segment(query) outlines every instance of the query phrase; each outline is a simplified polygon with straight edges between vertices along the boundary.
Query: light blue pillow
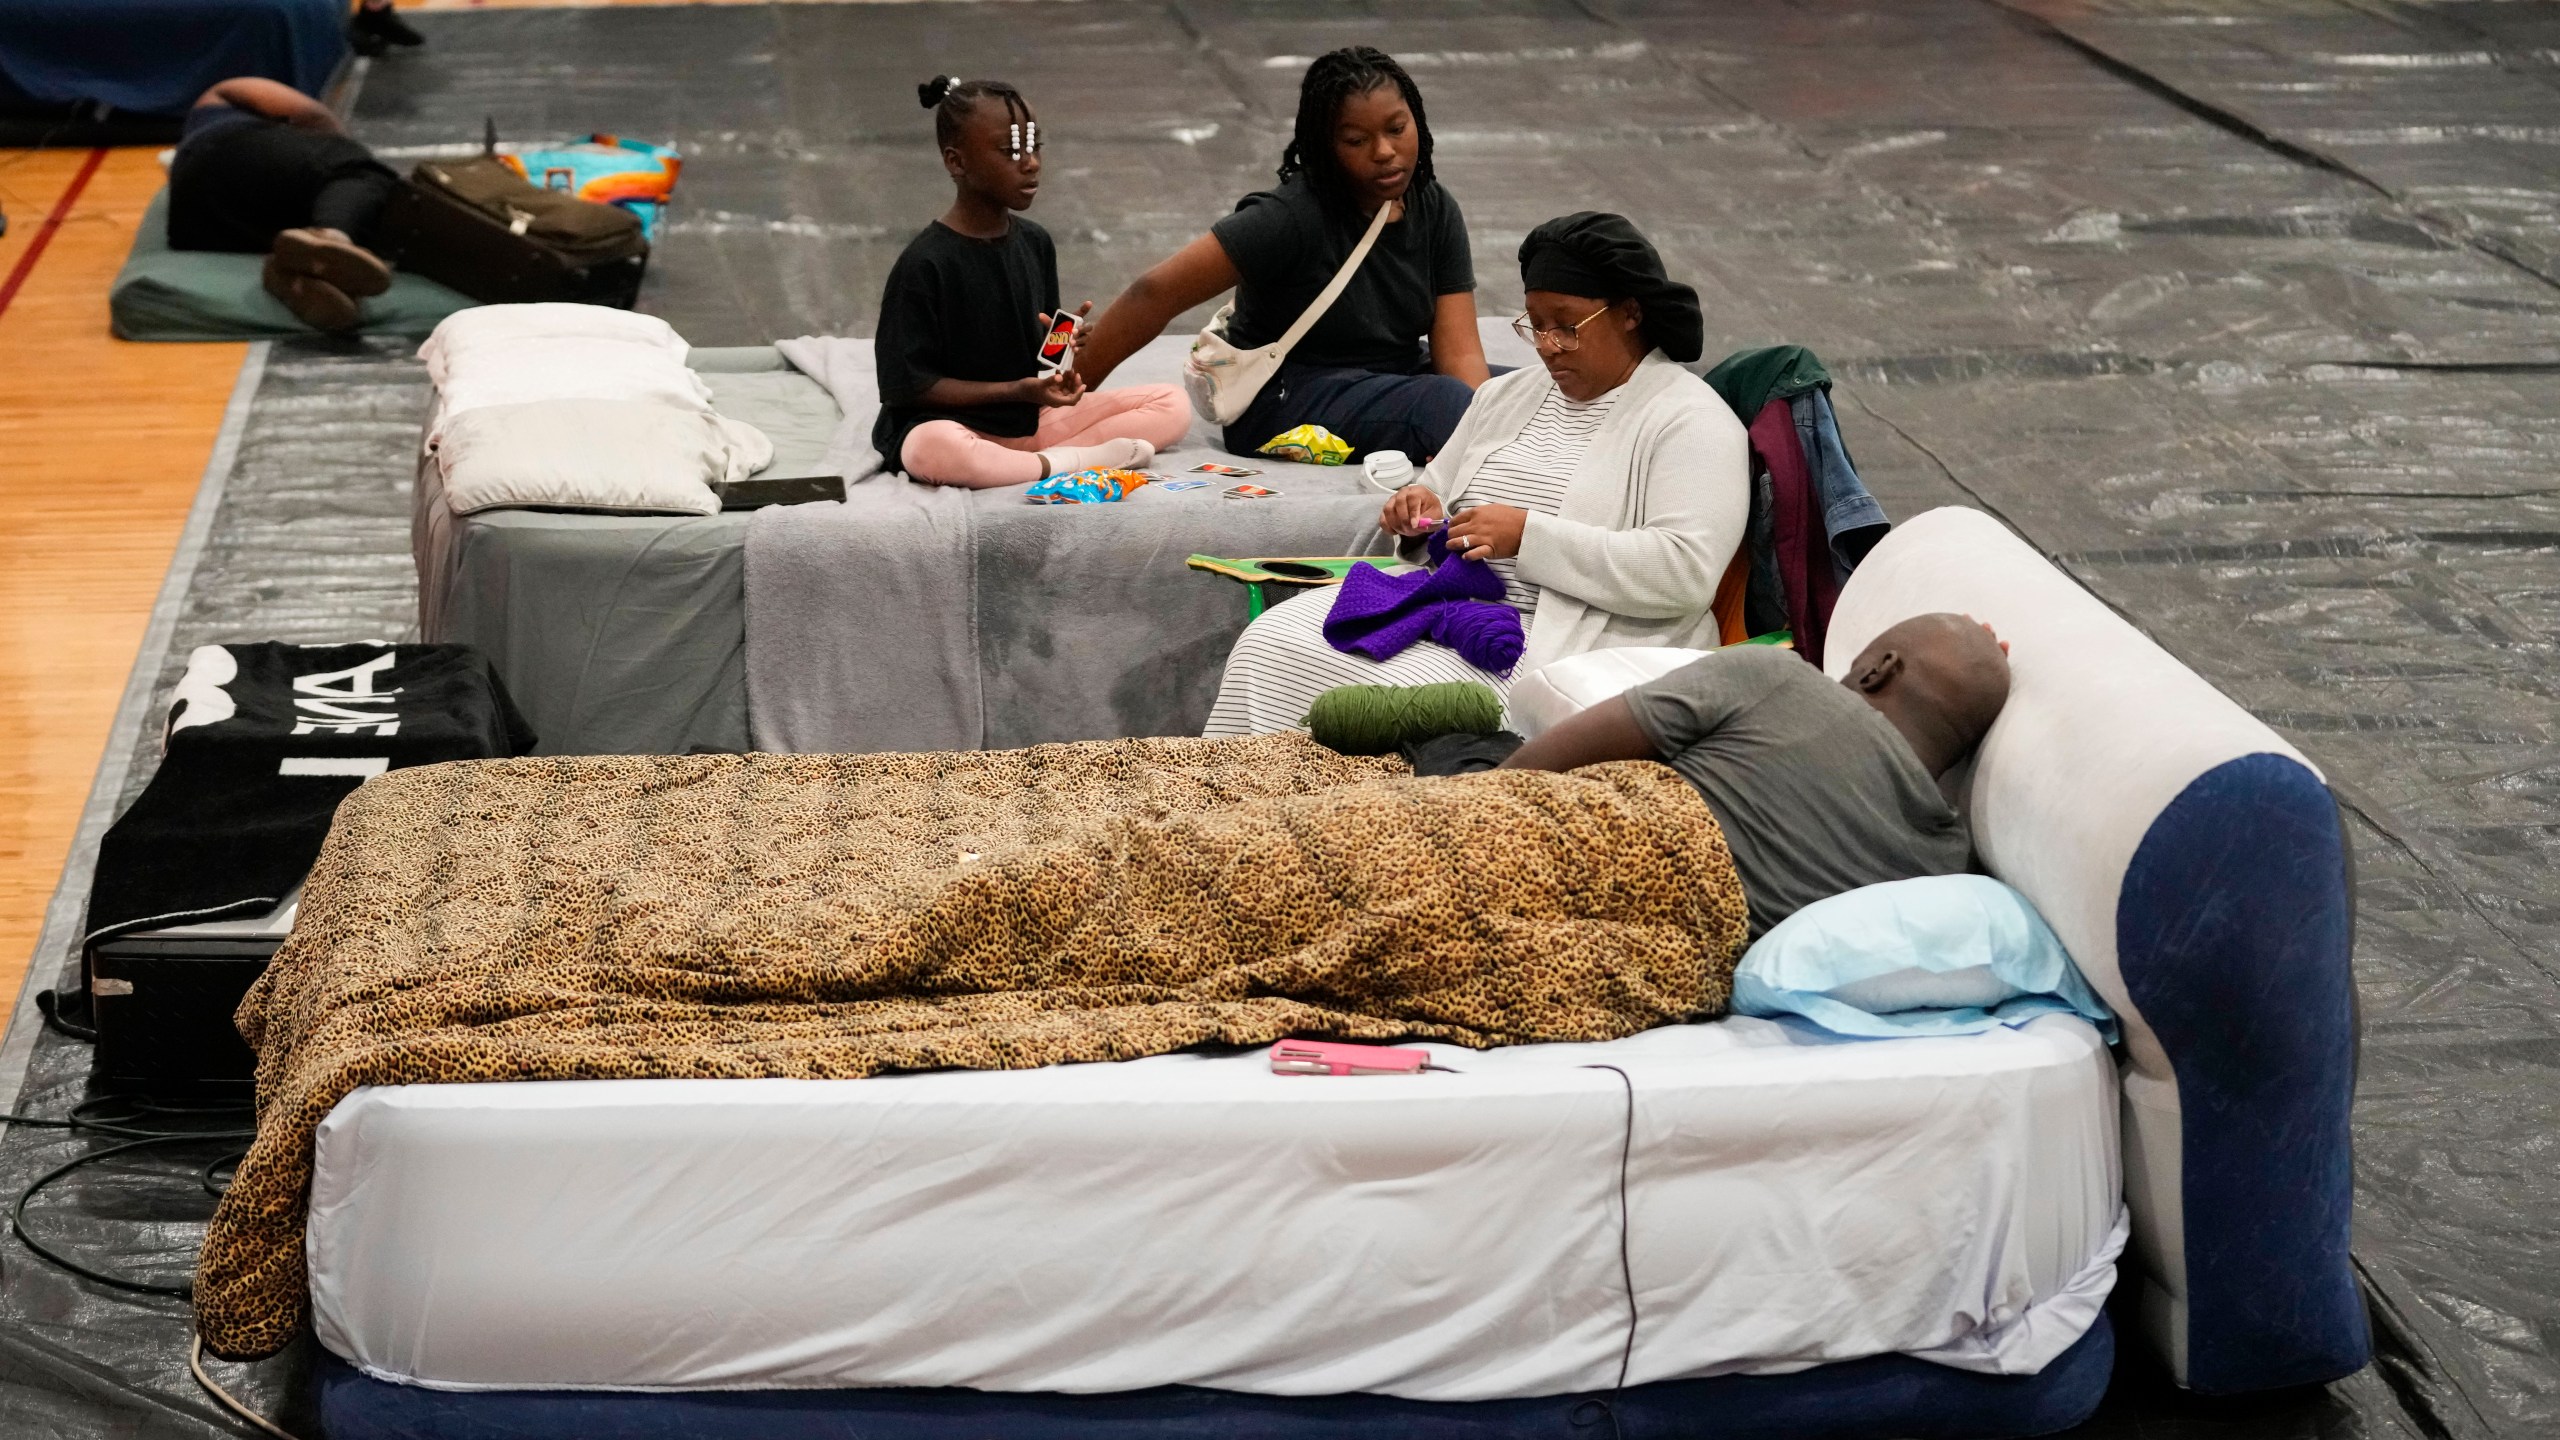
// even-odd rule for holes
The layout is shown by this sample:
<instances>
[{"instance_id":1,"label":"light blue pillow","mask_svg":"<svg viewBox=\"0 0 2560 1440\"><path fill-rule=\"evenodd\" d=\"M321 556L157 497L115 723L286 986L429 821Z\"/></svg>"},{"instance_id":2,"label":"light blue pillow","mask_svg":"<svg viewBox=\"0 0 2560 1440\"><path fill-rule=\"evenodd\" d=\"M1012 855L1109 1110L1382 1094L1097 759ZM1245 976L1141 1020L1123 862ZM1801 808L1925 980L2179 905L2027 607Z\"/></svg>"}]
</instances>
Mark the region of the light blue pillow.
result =
<instances>
[{"instance_id":1,"label":"light blue pillow","mask_svg":"<svg viewBox=\"0 0 2560 1440\"><path fill-rule=\"evenodd\" d=\"M1736 970L1731 1009L1752 1016L1798 1015L1836 1034L1864 1037L1979 1033L1998 1025L2019 1025L2045 1013L2078 1013L2096 1025L2111 1044L2118 1038L2114 1017L2076 968L2057 936L2022 894L1994 878L1970 874L1919 878L1868 886L1808 905L1773 927L1745 953Z\"/></svg>"}]
</instances>

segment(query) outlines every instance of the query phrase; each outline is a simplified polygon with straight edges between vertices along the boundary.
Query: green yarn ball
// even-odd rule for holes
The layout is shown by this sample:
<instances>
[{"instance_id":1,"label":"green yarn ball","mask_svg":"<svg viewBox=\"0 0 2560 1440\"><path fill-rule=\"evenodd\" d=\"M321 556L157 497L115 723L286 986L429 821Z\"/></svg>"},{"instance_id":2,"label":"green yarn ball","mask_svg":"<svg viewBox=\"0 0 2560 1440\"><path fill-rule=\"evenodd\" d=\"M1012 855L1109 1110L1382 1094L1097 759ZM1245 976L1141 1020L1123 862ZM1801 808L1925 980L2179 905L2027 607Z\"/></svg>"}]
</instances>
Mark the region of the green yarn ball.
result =
<instances>
[{"instance_id":1,"label":"green yarn ball","mask_svg":"<svg viewBox=\"0 0 2560 1440\"><path fill-rule=\"evenodd\" d=\"M1486 733L1500 729L1503 705L1493 689L1479 682L1444 682L1415 686L1353 685L1334 688L1316 697L1303 721L1318 742L1342 754L1374 755L1394 752L1402 745L1454 733Z\"/></svg>"}]
</instances>

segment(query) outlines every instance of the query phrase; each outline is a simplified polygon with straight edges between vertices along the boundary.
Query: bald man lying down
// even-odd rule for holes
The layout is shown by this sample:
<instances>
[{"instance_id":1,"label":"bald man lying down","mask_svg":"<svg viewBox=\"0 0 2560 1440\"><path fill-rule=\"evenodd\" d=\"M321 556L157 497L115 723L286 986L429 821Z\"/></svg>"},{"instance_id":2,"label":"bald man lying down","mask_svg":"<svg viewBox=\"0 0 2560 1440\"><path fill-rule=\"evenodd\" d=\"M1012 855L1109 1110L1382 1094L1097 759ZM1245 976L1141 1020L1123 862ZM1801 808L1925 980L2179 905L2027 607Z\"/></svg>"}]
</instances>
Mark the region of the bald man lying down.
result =
<instances>
[{"instance_id":1,"label":"bald man lying down","mask_svg":"<svg viewBox=\"0 0 2560 1440\"><path fill-rule=\"evenodd\" d=\"M2005 704L2010 683L2005 644L1967 617L1942 612L1902 621L1871 642L1837 684L1791 651L1746 646L1718 652L1583 711L1510 754L1501 768L1561 771L1614 760L1659 759L1695 785L1721 824L1748 901L1752 939L1813 901L1873 883L1966 871L1971 849L1969 830L1936 785L1939 777L1973 750Z\"/></svg>"}]
</instances>

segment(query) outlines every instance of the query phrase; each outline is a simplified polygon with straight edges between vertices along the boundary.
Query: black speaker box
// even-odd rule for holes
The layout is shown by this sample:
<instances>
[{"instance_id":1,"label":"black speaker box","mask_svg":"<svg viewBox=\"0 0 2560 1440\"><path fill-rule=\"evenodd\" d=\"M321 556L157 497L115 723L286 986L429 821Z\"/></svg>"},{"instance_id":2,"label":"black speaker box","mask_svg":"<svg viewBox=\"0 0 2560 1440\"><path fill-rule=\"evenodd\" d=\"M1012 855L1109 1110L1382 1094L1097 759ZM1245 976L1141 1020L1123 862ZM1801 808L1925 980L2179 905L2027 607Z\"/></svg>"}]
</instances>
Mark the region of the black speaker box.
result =
<instances>
[{"instance_id":1,"label":"black speaker box","mask_svg":"<svg viewBox=\"0 0 2560 1440\"><path fill-rule=\"evenodd\" d=\"M100 1092L171 1099L247 1099L253 1094L254 1057L232 1023L236 1008L289 933L299 900L298 889L269 915L131 932L99 942L86 957L96 1039L93 1079Z\"/></svg>"}]
</instances>

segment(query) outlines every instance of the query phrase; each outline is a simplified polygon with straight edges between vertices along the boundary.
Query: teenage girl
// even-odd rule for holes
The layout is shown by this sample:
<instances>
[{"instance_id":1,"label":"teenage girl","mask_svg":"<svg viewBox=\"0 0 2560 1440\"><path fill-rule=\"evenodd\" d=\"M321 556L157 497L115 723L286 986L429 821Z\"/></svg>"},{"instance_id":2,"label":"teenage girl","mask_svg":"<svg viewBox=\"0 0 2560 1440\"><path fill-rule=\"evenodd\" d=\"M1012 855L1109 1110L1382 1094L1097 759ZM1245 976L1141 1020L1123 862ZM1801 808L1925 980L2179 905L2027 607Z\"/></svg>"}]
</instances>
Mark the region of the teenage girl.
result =
<instances>
[{"instance_id":1,"label":"teenage girl","mask_svg":"<svg viewBox=\"0 0 2560 1440\"><path fill-rule=\"evenodd\" d=\"M1183 312L1232 288L1236 294L1227 338L1242 349L1275 343L1330 281L1383 207L1397 207L1359 271L1223 436L1226 449L1244 455L1301 423L1321 425L1354 447L1354 461L1370 450L1401 449L1419 463L1439 453L1489 374L1478 331L1470 245L1458 203L1435 178L1432 135L1419 87L1393 58L1366 46L1336 50L1313 61L1303 77L1292 139L1281 157L1276 188L1246 195L1205 233L1142 275L1098 316L1077 360L1082 377L1096 385Z\"/></svg>"},{"instance_id":2,"label":"teenage girl","mask_svg":"<svg viewBox=\"0 0 2560 1440\"><path fill-rule=\"evenodd\" d=\"M933 110L943 164L957 191L951 208L912 241L892 268L884 289L876 347L881 408L873 443L886 464L920 481L978 488L1020 484L1088 468L1143 468L1185 436L1191 418L1187 398L1176 386L1140 386L1090 393L1072 367L1040 375L1039 350L1060 304L1054 245L1044 228L1020 216L1036 198L1041 167L1039 121L1012 85L939 76L917 88L922 105Z\"/></svg>"}]
</instances>

